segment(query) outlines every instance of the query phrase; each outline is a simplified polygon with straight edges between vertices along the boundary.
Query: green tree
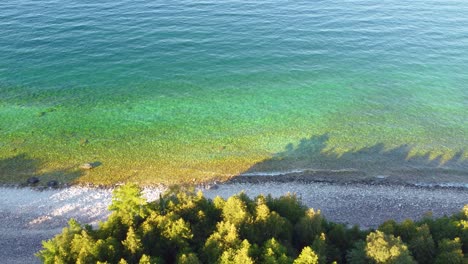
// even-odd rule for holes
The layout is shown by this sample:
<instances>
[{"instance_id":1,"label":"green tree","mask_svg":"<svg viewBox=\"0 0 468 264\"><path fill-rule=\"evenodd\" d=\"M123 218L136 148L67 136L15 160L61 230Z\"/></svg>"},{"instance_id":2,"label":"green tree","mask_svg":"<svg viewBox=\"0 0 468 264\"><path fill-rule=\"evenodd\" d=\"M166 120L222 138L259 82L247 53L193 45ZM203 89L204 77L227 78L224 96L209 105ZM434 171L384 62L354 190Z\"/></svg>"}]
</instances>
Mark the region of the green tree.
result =
<instances>
[{"instance_id":1,"label":"green tree","mask_svg":"<svg viewBox=\"0 0 468 264\"><path fill-rule=\"evenodd\" d=\"M106 261L110 263L116 263L121 258L123 253L121 249L123 247L120 241L119 241L113 237L108 237L104 239L98 239L94 245L94 249L97 259L101 261Z\"/></svg>"},{"instance_id":2,"label":"green tree","mask_svg":"<svg viewBox=\"0 0 468 264\"><path fill-rule=\"evenodd\" d=\"M243 193L225 200L218 197L212 201L204 198L201 192L197 193L183 188L175 189L161 196L159 201L148 203L141 197L140 189L134 185L125 185L115 190L113 201L110 207L113 211L107 221L99 224L99 228L95 230L86 225L82 226L72 219L62 233L43 243L43 249L36 255L45 263L139 263L143 264L164 263L285 263L328 263L333 262L358 264L395 263L415 263L413 256L421 263L464 263L464 251L468 243L468 205L458 214L437 219L427 218L415 223L409 220L399 224L393 221L389 221L380 226L377 232L362 231L357 227L347 228L343 225L326 221L318 211L304 209L295 196L288 196L284 198L275 198L259 196L253 201Z\"/></svg>"},{"instance_id":3,"label":"green tree","mask_svg":"<svg viewBox=\"0 0 468 264\"><path fill-rule=\"evenodd\" d=\"M345 226L341 224L327 223L328 227L325 229L330 231L326 232L327 235L327 258L330 260L334 260L342 264L345 260L347 250L351 248L354 241L359 239L359 237L354 237L354 230L347 230Z\"/></svg>"},{"instance_id":4,"label":"green tree","mask_svg":"<svg viewBox=\"0 0 468 264\"><path fill-rule=\"evenodd\" d=\"M64 228L61 233L49 240L41 242L44 249L40 251L36 254L40 259L44 263L68 263L75 262L76 256L73 255L71 249L72 245L72 241L75 235L80 233L83 229L81 225L74 219L70 219L68 223L68 227Z\"/></svg>"},{"instance_id":5,"label":"green tree","mask_svg":"<svg viewBox=\"0 0 468 264\"><path fill-rule=\"evenodd\" d=\"M394 220L388 220L386 221L378 227L378 230L388 235L396 235L398 223Z\"/></svg>"},{"instance_id":6,"label":"green tree","mask_svg":"<svg viewBox=\"0 0 468 264\"><path fill-rule=\"evenodd\" d=\"M151 258L147 255L143 254L140 259L139 262L139 264L151 264Z\"/></svg>"},{"instance_id":7,"label":"green tree","mask_svg":"<svg viewBox=\"0 0 468 264\"><path fill-rule=\"evenodd\" d=\"M467 204L456 217L458 221L457 226L461 231L460 238L462 245L462 250L465 255L467 255L468 253L468 204Z\"/></svg>"},{"instance_id":8,"label":"green tree","mask_svg":"<svg viewBox=\"0 0 468 264\"><path fill-rule=\"evenodd\" d=\"M325 264L327 260L326 255L327 257L327 250L326 237L325 233L321 233L319 237L318 235L314 240L311 247L315 253L318 257L318 263L321 264Z\"/></svg>"},{"instance_id":9,"label":"green tree","mask_svg":"<svg viewBox=\"0 0 468 264\"><path fill-rule=\"evenodd\" d=\"M189 224L177 215L172 212L169 212L165 215L158 215L155 220L157 237L156 245L157 249L156 252L163 256L166 262L174 262L178 253L187 250L189 247L193 237Z\"/></svg>"},{"instance_id":10,"label":"green tree","mask_svg":"<svg viewBox=\"0 0 468 264\"><path fill-rule=\"evenodd\" d=\"M196 254L192 253L183 253L179 255L178 255L176 263L179 264L199 264L201 263Z\"/></svg>"},{"instance_id":11,"label":"green tree","mask_svg":"<svg viewBox=\"0 0 468 264\"><path fill-rule=\"evenodd\" d=\"M250 241L254 243L262 244L266 242L269 238L274 238L278 239L282 241L287 241L291 240L291 230L292 228L290 222L286 218L282 217L274 211L270 211L263 196L258 196L256 200L255 213L253 221L249 221L245 223L241 228L241 235L246 238Z\"/></svg>"},{"instance_id":12,"label":"green tree","mask_svg":"<svg viewBox=\"0 0 468 264\"><path fill-rule=\"evenodd\" d=\"M415 263L408 250L407 246L403 243L399 237L395 237L392 235L387 235L382 232L377 230L376 232L372 232L367 236L366 241L366 254L368 258L376 263L380 264L389 263Z\"/></svg>"},{"instance_id":13,"label":"green tree","mask_svg":"<svg viewBox=\"0 0 468 264\"><path fill-rule=\"evenodd\" d=\"M138 263L141 264L160 264L164 263L157 257L151 257L145 254L143 254L140 259Z\"/></svg>"},{"instance_id":14,"label":"green tree","mask_svg":"<svg viewBox=\"0 0 468 264\"><path fill-rule=\"evenodd\" d=\"M299 220L295 226L295 242L298 248L301 248L305 246L313 243L313 240L321 234L323 230L322 229L323 218L321 215L320 210L316 211L312 208L307 211L306 215Z\"/></svg>"},{"instance_id":15,"label":"green tree","mask_svg":"<svg viewBox=\"0 0 468 264\"><path fill-rule=\"evenodd\" d=\"M421 223L422 224L427 224L429 227L434 240L435 241L439 241L443 239L453 239L459 235L460 229L456 220L449 217L444 216L436 219L429 218L425 218Z\"/></svg>"},{"instance_id":16,"label":"green tree","mask_svg":"<svg viewBox=\"0 0 468 264\"><path fill-rule=\"evenodd\" d=\"M197 238L197 241L205 241L208 237L216 229L216 223L221 220L221 210L217 209L212 202L206 199L201 191L197 193L191 192L184 192L175 194L177 202L173 204L173 206L167 209L181 217L185 222L190 223L190 228L193 234L193 236ZM204 243L198 243L196 248L201 248Z\"/></svg>"},{"instance_id":17,"label":"green tree","mask_svg":"<svg viewBox=\"0 0 468 264\"><path fill-rule=\"evenodd\" d=\"M401 224L397 225L397 228L395 236L401 236L399 237L403 240L401 241L407 242L411 240L416 235L417 231L417 227L413 221L409 219L405 219Z\"/></svg>"},{"instance_id":18,"label":"green tree","mask_svg":"<svg viewBox=\"0 0 468 264\"><path fill-rule=\"evenodd\" d=\"M293 263L296 264L317 264L319 263L319 259L318 255L309 247L307 246L303 248L300 254L297 259L295 259Z\"/></svg>"},{"instance_id":19,"label":"green tree","mask_svg":"<svg viewBox=\"0 0 468 264\"><path fill-rule=\"evenodd\" d=\"M219 264L236 264L240 263L245 264L253 264L254 262L250 255L249 250L250 252L250 244L247 240L243 240L239 248L229 248L225 251L222 254L219 260Z\"/></svg>"},{"instance_id":20,"label":"green tree","mask_svg":"<svg viewBox=\"0 0 468 264\"><path fill-rule=\"evenodd\" d=\"M210 263L214 263L218 260L222 253L230 248L237 248L241 242L236 226L230 222L226 222L222 221L217 224L217 229L207 240L203 249L205 260L205 262Z\"/></svg>"},{"instance_id":21,"label":"green tree","mask_svg":"<svg viewBox=\"0 0 468 264\"><path fill-rule=\"evenodd\" d=\"M146 200L142 196L141 189L135 184L126 184L117 188L113 191L112 202L108 209L121 218L123 223L129 226L134 224L134 221L138 218L142 219L148 215L148 208Z\"/></svg>"},{"instance_id":22,"label":"green tree","mask_svg":"<svg viewBox=\"0 0 468 264\"><path fill-rule=\"evenodd\" d=\"M416 228L416 233L409 243L409 248L416 261L419 263L426 263L428 264L433 263L435 252L435 244L427 224L423 224L423 225Z\"/></svg>"},{"instance_id":23,"label":"green tree","mask_svg":"<svg viewBox=\"0 0 468 264\"><path fill-rule=\"evenodd\" d=\"M292 258L288 257L287 254L287 249L273 238L269 239L271 240L266 241L262 249L261 262L267 264L289 264L293 262Z\"/></svg>"},{"instance_id":24,"label":"green tree","mask_svg":"<svg viewBox=\"0 0 468 264\"><path fill-rule=\"evenodd\" d=\"M444 239L439 242L438 251L435 261L436 264L463 264L463 260L464 256L462 252L460 240L459 238L456 238L452 240L448 239Z\"/></svg>"},{"instance_id":25,"label":"green tree","mask_svg":"<svg viewBox=\"0 0 468 264\"><path fill-rule=\"evenodd\" d=\"M71 251L74 256L76 256L76 263L82 264L96 262L97 260L97 252L94 247L96 243L94 239L90 236L86 230L82 230L80 234L75 234L73 239L71 242Z\"/></svg>"},{"instance_id":26,"label":"green tree","mask_svg":"<svg viewBox=\"0 0 468 264\"><path fill-rule=\"evenodd\" d=\"M302 218L308 209L307 207L303 205L298 197L294 194L287 193L289 194L278 198L274 198L269 194L266 199L268 207L273 211L277 212L278 214L287 219L294 225Z\"/></svg>"},{"instance_id":27,"label":"green tree","mask_svg":"<svg viewBox=\"0 0 468 264\"><path fill-rule=\"evenodd\" d=\"M371 262L368 258L366 252L366 245L365 241L361 240L355 242L353 248L348 251L346 255L346 259L348 263L353 264L364 264L371 263Z\"/></svg>"},{"instance_id":28,"label":"green tree","mask_svg":"<svg viewBox=\"0 0 468 264\"><path fill-rule=\"evenodd\" d=\"M134 227L130 227L128 231L126 239L122 242L122 243L125 248L127 259L129 259L133 261L141 258L141 253L143 250L143 246L139 237L135 232L133 228Z\"/></svg>"},{"instance_id":29,"label":"green tree","mask_svg":"<svg viewBox=\"0 0 468 264\"><path fill-rule=\"evenodd\" d=\"M240 196L233 196L229 198L228 198L222 210L222 217L224 221L228 221L238 227L243 223L248 221L251 217L250 213L248 211L246 203L242 200Z\"/></svg>"}]
</instances>

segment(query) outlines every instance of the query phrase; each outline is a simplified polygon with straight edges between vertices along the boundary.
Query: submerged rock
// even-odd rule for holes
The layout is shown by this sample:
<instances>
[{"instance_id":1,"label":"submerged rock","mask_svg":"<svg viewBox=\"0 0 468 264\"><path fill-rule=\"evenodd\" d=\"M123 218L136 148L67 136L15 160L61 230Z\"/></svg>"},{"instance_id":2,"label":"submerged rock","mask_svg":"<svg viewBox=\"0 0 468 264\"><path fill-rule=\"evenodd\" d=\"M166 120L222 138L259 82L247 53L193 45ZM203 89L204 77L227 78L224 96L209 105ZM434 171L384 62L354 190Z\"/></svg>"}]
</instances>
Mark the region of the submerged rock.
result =
<instances>
[{"instance_id":1,"label":"submerged rock","mask_svg":"<svg viewBox=\"0 0 468 264\"><path fill-rule=\"evenodd\" d=\"M30 184L36 184L40 181L39 178L35 177L31 177L27 179L27 183Z\"/></svg>"},{"instance_id":2,"label":"submerged rock","mask_svg":"<svg viewBox=\"0 0 468 264\"><path fill-rule=\"evenodd\" d=\"M59 181L53 180L49 181L48 180L47 185L48 187L53 188L57 187L59 183L57 182Z\"/></svg>"},{"instance_id":3,"label":"submerged rock","mask_svg":"<svg viewBox=\"0 0 468 264\"><path fill-rule=\"evenodd\" d=\"M94 167L92 163L85 163L81 165L80 164L80 169L87 170L93 169Z\"/></svg>"},{"instance_id":4,"label":"submerged rock","mask_svg":"<svg viewBox=\"0 0 468 264\"><path fill-rule=\"evenodd\" d=\"M102 163L98 161L90 163L85 163L81 165L80 164L80 169L85 170L89 170L97 167L101 165Z\"/></svg>"}]
</instances>

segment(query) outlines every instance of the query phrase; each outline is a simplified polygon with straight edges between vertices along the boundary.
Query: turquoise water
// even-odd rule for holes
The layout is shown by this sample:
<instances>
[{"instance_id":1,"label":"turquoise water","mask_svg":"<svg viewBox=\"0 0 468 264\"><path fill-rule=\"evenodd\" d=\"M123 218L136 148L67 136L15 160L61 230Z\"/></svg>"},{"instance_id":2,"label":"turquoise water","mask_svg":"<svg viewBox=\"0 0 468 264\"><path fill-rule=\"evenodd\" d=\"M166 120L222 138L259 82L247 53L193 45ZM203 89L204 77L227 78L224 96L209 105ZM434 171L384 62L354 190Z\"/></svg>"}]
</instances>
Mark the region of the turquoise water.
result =
<instances>
[{"instance_id":1,"label":"turquoise water","mask_svg":"<svg viewBox=\"0 0 468 264\"><path fill-rule=\"evenodd\" d=\"M426 155L429 159L450 160L459 151L466 158L468 127L468 5L462 0L442 1L377 1L363 0L335 1L131 1L125 0L101 1L3 0L0 4L0 159L23 157L38 161L37 170L42 173L71 169L84 162L98 161L103 164L81 179L97 181L103 175L113 175L114 180L133 179L165 182L176 176L202 178L235 175L283 151L288 144L298 145L301 140L313 136L328 135L322 152L339 155L378 145L390 150L403 145L411 146L407 156Z\"/></svg>"}]
</instances>

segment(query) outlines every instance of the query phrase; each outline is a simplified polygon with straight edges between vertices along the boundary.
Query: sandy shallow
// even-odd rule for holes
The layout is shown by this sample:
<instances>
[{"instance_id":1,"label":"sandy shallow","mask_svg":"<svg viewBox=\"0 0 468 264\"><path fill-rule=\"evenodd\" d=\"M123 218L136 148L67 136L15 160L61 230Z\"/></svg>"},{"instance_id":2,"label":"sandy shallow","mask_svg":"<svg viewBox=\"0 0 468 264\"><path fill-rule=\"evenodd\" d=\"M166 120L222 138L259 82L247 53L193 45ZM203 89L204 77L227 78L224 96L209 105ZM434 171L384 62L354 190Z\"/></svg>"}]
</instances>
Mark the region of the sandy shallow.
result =
<instances>
[{"instance_id":1,"label":"sandy shallow","mask_svg":"<svg viewBox=\"0 0 468 264\"><path fill-rule=\"evenodd\" d=\"M337 184L325 183L274 182L248 183L239 182L220 185L204 191L207 197L212 198L218 195L225 197L244 191L251 197L261 194L283 195L289 192L297 194L307 206L321 210L327 219L338 222L350 224L358 224L363 227L375 227L388 219L403 220L407 218L418 219L430 210L436 216L458 212L468 201L468 188L435 188L398 185L373 185L358 183ZM62 189L39 191L27 188L8 188L2 187L0 191L1 195L0 202L0 258L3 263L39 263L33 254L41 249L41 241L52 237L60 231L66 224L69 218L76 218L80 223L96 224L108 216L107 208L111 200L111 190L74 187ZM145 189L144 193L148 200L154 200L159 197L160 189Z\"/></svg>"}]
</instances>

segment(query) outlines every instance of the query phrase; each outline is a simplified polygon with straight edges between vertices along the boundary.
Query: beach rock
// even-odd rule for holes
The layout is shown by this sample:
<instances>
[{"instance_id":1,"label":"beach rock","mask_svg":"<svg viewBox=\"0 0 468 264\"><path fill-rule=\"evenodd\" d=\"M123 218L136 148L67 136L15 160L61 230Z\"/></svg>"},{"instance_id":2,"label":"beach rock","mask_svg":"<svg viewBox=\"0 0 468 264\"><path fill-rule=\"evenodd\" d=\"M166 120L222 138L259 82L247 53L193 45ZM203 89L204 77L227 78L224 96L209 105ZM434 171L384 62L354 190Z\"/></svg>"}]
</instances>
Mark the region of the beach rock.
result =
<instances>
[{"instance_id":1,"label":"beach rock","mask_svg":"<svg viewBox=\"0 0 468 264\"><path fill-rule=\"evenodd\" d=\"M31 177L27 179L27 183L30 184L36 184L40 181L39 178L35 177Z\"/></svg>"},{"instance_id":2,"label":"beach rock","mask_svg":"<svg viewBox=\"0 0 468 264\"><path fill-rule=\"evenodd\" d=\"M58 187L58 181L54 180L49 181L47 182L47 186L51 188L55 188Z\"/></svg>"},{"instance_id":3,"label":"beach rock","mask_svg":"<svg viewBox=\"0 0 468 264\"><path fill-rule=\"evenodd\" d=\"M91 163L85 163L81 165L80 164L80 169L85 170L89 170L94 168L95 166Z\"/></svg>"}]
</instances>

